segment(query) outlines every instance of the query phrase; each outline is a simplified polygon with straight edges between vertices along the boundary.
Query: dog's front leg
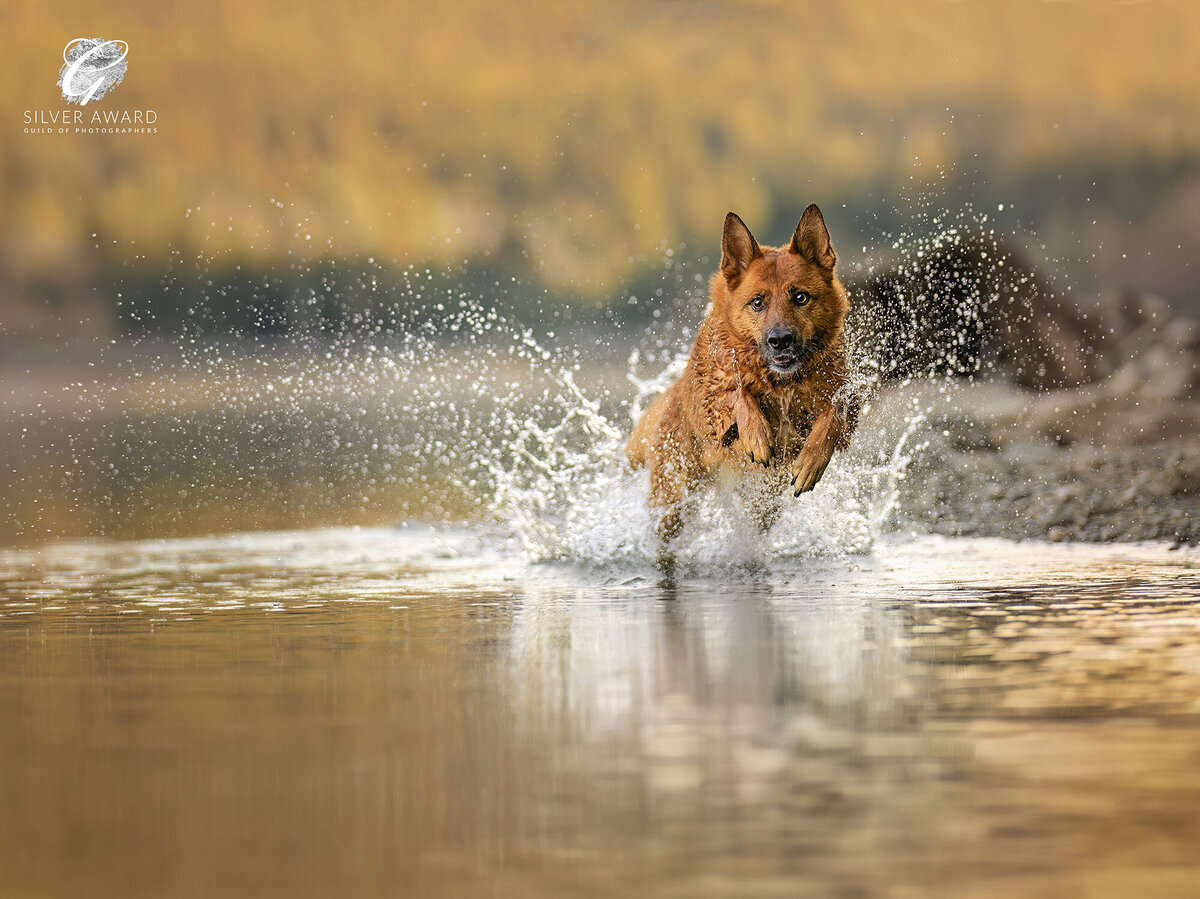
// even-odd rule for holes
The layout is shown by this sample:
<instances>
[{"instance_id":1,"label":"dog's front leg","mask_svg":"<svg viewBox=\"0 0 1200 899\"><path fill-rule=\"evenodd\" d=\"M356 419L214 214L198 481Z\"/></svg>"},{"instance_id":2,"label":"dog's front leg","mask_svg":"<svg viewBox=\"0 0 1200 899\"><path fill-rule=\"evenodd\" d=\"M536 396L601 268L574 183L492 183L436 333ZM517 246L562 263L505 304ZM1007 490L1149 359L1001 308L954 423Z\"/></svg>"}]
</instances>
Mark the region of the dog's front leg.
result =
<instances>
[{"instance_id":1,"label":"dog's front leg","mask_svg":"<svg viewBox=\"0 0 1200 899\"><path fill-rule=\"evenodd\" d=\"M682 508L684 499L689 492L695 488L700 479L699 460L690 453L680 453L669 459L659 458L650 467L650 504L653 509L661 510L656 529L659 540L658 558L660 567L667 571L673 566L673 555L671 545L681 532L683 524Z\"/></svg>"},{"instance_id":2,"label":"dog's front leg","mask_svg":"<svg viewBox=\"0 0 1200 899\"><path fill-rule=\"evenodd\" d=\"M848 448L850 436L856 424L858 404L857 398L848 394L845 399L835 398L817 417L792 468L792 485L795 497L814 488L822 476L830 461L835 450Z\"/></svg>"},{"instance_id":3,"label":"dog's front leg","mask_svg":"<svg viewBox=\"0 0 1200 899\"><path fill-rule=\"evenodd\" d=\"M736 454L745 456L754 463L768 465L773 453L770 428L756 400L733 376L728 376L709 387L702 403L698 429L704 434L705 445L703 450L706 466L717 467L722 461L722 447Z\"/></svg>"},{"instance_id":4,"label":"dog's front leg","mask_svg":"<svg viewBox=\"0 0 1200 899\"><path fill-rule=\"evenodd\" d=\"M792 468L794 496L798 496L802 493L812 490L823 474L832 457L836 442L833 436L835 415L832 407L828 407L816 420Z\"/></svg>"},{"instance_id":5,"label":"dog's front leg","mask_svg":"<svg viewBox=\"0 0 1200 899\"><path fill-rule=\"evenodd\" d=\"M770 427L757 402L744 388L739 387L734 393L732 402L735 422L737 426L739 448L749 456L750 461L765 466L769 465L773 452Z\"/></svg>"}]
</instances>

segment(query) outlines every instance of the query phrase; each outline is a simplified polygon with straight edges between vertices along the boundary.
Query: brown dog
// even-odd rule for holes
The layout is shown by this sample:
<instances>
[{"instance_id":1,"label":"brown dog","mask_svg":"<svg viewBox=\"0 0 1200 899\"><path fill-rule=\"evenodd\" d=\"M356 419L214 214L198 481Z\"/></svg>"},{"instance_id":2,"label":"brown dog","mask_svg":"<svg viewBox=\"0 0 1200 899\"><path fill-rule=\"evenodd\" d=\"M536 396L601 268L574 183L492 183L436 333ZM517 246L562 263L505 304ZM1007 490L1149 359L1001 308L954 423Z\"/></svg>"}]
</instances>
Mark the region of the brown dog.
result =
<instances>
[{"instance_id":1,"label":"brown dog","mask_svg":"<svg viewBox=\"0 0 1200 899\"><path fill-rule=\"evenodd\" d=\"M626 452L632 468L650 467L650 506L662 510L658 534L668 543L681 531L681 501L707 475L722 467L748 468L756 462L781 478L789 477L796 496L815 487L836 449L845 449L856 424L859 403L850 383L843 333L848 304L845 291L834 272L836 258L822 214L816 205L808 206L787 248L761 247L739 217L730 211L725 219L720 270L710 281L712 310L701 325L683 376L647 409L628 440ZM769 511L761 517L766 526L775 518Z\"/></svg>"}]
</instances>

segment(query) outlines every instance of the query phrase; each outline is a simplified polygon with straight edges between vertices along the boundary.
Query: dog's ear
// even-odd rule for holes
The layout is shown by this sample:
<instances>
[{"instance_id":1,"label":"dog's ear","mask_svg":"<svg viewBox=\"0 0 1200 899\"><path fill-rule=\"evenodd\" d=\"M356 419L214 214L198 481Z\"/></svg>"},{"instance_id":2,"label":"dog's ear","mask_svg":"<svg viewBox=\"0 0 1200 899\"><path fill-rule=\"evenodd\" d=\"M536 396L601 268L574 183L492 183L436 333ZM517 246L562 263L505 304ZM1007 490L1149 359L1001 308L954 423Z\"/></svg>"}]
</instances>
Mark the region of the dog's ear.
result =
<instances>
[{"instance_id":1,"label":"dog's ear","mask_svg":"<svg viewBox=\"0 0 1200 899\"><path fill-rule=\"evenodd\" d=\"M753 260L761 256L762 252L759 245L743 221L734 212L729 212L726 216L722 241L722 256L720 269L726 280L732 286L745 272Z\"/></svg>"},{"instance_id":2,"label":"dog's ear","mask_svg":"<svg viewBox=\"0 0 1200 899\"><path fill-rule=\"evenodd\" d=\"M805 211L793 235L789 249L821 268L832 270L837 260L836 254L832 247L830 237L821 212L816 204L810 204Z\"/></svg>"}]
</instances>

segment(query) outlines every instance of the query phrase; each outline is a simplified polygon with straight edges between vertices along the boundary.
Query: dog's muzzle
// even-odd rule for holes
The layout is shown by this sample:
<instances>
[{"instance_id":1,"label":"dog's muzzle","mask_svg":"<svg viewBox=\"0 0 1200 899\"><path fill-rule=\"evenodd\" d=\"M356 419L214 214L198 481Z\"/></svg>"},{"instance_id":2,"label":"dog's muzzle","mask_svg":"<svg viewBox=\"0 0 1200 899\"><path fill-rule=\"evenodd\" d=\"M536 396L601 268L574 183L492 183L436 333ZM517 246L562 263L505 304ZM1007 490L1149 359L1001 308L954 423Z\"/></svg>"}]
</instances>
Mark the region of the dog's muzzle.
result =
<instances>
[{"instance_id":1,"label":"dog's muzzle","mask_svg":"<svg viewBox=\"0 0 1200 899\"><path fill-rule=\"evenodd\" d=\"M797 343L795 333L789 329L781 327L775 327L767 334L764 343L760 349L771 370L777 373L786 374L795 370L801 361L801 348Z\"/></svg>"}]
</instances>

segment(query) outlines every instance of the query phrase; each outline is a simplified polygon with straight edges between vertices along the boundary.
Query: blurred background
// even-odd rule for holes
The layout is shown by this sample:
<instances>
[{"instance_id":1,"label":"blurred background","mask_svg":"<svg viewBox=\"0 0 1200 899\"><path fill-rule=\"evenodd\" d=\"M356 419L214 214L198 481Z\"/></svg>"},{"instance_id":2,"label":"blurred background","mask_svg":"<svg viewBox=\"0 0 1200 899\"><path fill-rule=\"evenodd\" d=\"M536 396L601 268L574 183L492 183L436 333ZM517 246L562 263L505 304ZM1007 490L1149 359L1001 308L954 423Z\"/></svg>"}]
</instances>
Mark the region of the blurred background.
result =
<instances>
[{"instance_id":1,"label":"blurred background","mask_svg":"<svg viewBox=\"0 0 1200 899\"><path fill-rule=\"evenodd\" d=\"M7 413L3 445L10 458L6 535L94 532L80 522L101 500L51 502L29 472L80 469L79 438L63 422L117 407L90 390L115 368L125 374L180 368L169 359L205 341L322 333L338 339L430 303L430 292L411 289L415 271L544 328L549 320L644 322L664 295L687 293L714 268L723 214L736 209L764 243L785 241L806 203L822 205L845 267L885 262L903 241L953 221L993 230L1080 310L1105 291L1134 292L1175 316L1200 312L1192 258L1200 240L1200 6L1189 2L827 2L549 2L502 5L466 0L435 9L424 3L144 2L96 5L25 2L0 6L0 127L5 128L0 178L0 360ZM87 110L155 112L152 134L29 133L24 113L65 109L55 80L65 42L84 34L129 42L125 82ZM311 498L279 521L325 521L333 504ZM108 440L116 457L151 437L129 428ZM354 507L394 516L404 510L361 495ZM212 406L228 402L230 389L199 385ZM315 492L335 494L321 474Z\"/></svg>"},{"instance_id":2,"label":"blurred background","mask_svg":"<svg viewBox=\"0 0 1200 899\"><path fill-rule=\"evenodd\" d=\"M427 4L170 2L83 5L27 2L0 7L5 44L0 114L4 127L0 253L0 331L8 341L132 329L139 305L150 307L164 330L181 314L179 297L162 296L162 278L200 260L207 275L253 294L263 278L288 280L300 258L336 264L359 259L510 275L576 303L619 303L630 286L660 270L665 248L701 256L716 250L723 213L734 208L768 243L783 240L808 201L823 205L846 259L903 227L916 203L956 209L968 203L1045 245L1047 259L1078 283L1137 287L1189 308L1198 303L1190 257L1200 241L1200 8L1188 2L877 2L543 2L502 6L468 0L433 11ZM93 108L157 111L156 135L25 135L22 112L63 108L55 79L63 44L77 33L129 41L126 82Z\"/></svg>"}]
</instances>

